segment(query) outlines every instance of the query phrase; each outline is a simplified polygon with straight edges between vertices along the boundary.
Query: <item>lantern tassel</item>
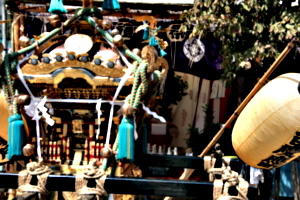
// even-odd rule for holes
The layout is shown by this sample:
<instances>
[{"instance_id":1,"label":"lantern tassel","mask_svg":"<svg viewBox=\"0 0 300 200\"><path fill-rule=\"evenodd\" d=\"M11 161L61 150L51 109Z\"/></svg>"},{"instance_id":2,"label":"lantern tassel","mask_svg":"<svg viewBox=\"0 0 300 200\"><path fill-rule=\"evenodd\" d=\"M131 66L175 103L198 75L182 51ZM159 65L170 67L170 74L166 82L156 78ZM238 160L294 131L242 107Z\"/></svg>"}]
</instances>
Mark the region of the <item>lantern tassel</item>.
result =
<instances>
[{"instance_id":1,"label":"lantern tassel","mask_svg":"<svg viewBox=\"0 0 300 200\"><path fill-rule=\"evenodd\" d=\"M50 5L48 11L49 12L55 14L62 14L67 13L67 11L64 6L63 1L64 0L51 0Z\"/></svg>"},{"instance_id":2,"label":"lantern tassel","mask_svg":"<svg viewBox=\"0 0 300 200\"><path fill-rule=\"evenodd\" d=\"M135 131L134 124L134 119L124 116L119 126L118 135L119 140L118 145L118 154L117 156L118 160L122 161L123 162L127 162L132 163L134 160L134 129Z\"/></svg>"}]
</instances>

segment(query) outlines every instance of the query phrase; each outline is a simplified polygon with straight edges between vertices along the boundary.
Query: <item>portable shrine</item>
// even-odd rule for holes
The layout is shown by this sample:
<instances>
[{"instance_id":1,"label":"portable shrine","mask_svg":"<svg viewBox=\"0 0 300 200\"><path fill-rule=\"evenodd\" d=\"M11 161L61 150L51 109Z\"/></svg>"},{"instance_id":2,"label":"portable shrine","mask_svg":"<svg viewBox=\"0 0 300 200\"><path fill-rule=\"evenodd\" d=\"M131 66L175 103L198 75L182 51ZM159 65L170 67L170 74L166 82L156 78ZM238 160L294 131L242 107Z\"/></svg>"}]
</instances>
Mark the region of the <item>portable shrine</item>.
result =
<instances>
[{"instance_id":1,"label":"portable shrine","mask_svg":"<svg viewBox=\"0 0 300 200\"><path fill-rule=\"evenodd\" d=\"M157 36L160 30L154 16L133 16L134 20L143 23L135 31L144 31L142 44L137 44L140 48L129 48L125 41L129 38L121 36L120 29L130 37L135 32L128 22L118 22L112 31L112 21L103 18L102 14L97 7L87 6L88 2L84 1L84 6L63 22L56 15L50 16L51 26L46 27L48 31L31 40L25 37L20 37L19 45L21 49L5 56L1 76L3 92L0 97L0 121L2 125L0 136L8 142L7 159L3 160L14 170L13 161L24 160L27 164L25 170L16 175L13 170L0 174L0 177L9 178L9 186L17 190L20 196L36 195L41 199L46 198L50 191L66 192L64 199L98 199L109 194L128 194L170 196L166 200L176 197L200 197L198 187L202 188L204 196L218 200L223 199L251 199L256 197L257 188L248 184L235 170L240 168L238 160L225 157L216 144L212 155L207 156L209 149L213 147L226 127L240 114L233 131L232 143L238 156L246 163L255 167L269 169L282 166L298 156L299 121L296 115L299 91L299 74L284 74L269 82L254 96L260 86L246 99L213 139L199 157L155 155L144 154L150 146L144 139L148 137L144 117L149 114L165 123L163 118L148 108L151 101L156 98L156 94L167 75L169 68L168 61L164 58L168 44ZM137 166L174 167L183 168L180 180L150 179L143 176L141 169ZM205 53L204 45L197 40L188 40L184 46L185 56L192 60L191 54L195 47L202 46L195 58L199 61ZM208 173L209 182L187 181L196 168ZM236 196L231 196L228 189L233 186L236 190ZM183 41L182 33L175 33L179 35L172 41ZM281 56L279 60L286 56L287 50ZM280 138L274 138L280 131ZM175 27L181 27L176 21ZM0 187L6 187L1 182ZM258 106L263 109L257 111ZM143 177L138 179L132 177Z\"/></svg>"}]
</instances>

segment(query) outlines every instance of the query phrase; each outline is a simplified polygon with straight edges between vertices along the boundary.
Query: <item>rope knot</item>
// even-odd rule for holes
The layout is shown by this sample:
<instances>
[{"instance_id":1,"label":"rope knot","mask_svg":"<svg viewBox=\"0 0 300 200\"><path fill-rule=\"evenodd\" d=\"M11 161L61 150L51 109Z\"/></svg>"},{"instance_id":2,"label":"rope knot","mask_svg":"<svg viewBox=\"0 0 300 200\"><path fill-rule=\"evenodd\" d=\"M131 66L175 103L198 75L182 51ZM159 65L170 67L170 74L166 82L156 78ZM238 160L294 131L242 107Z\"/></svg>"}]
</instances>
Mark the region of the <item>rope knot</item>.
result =
<instances>
[{"instance_id":1,"label":"rope knot","mask_svg":"<svg viewBox=\"0 0 300 200\"><path fill-rule=\"evenodd\" d=\"M79 200L80 199L84 199L83 196L86 195L96 195L97 200L98 198L99 200L101 196L107 196L107 194L104 188L105 178L106 180L106 175L104 171L98 166L96 161L93 161L85 168L82 174L80 174L76 175L75 186L76 192ZM88 185L88 181L92 179L94 179L96 183L96 187L94 188L86 186Z\"/></svg>"},{"instance_id":2,"label":"rope knot","mask_svg":"<svg viewBox=\"0 0 300 200\"><path fill-rule=\"evenodd\" d=\"M46 188L46 185L48 176L52 171L51 169L46 166L41 165L40 163L32 162L33 163L28 163L26 166L26 170L19 172L18 181L18 192L22 193L31 192L37 192L40 197L39 199L43 200L46 199L46 198L49 193ZM33 185L30 183L34 175L38 176L37 177L37 181L38 181L37 185Z\"/></svg>"}]
</instances>

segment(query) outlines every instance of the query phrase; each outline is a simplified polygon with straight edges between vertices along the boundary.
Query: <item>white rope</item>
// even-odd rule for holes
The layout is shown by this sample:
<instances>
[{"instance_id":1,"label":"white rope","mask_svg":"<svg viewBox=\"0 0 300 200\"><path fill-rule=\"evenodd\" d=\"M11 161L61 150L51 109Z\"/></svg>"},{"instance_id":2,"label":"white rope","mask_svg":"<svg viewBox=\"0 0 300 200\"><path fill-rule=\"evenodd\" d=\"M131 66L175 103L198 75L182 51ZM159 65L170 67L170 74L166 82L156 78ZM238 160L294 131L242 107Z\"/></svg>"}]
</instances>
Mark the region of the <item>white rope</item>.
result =
<instances>
[{"instance_id":1,"label":"white rope","mask_svg":"<svg viewBox=\"0 0 300 200\"><path fill-rule=\"evenodd\" d=\"M115 101L117 98L121 90L127 81L131 74L133 69L133 67L132 65L123 54L122 52L117 49L118 52L124 62L127 66L128 67L124 75L121 79L119 84L117 88L112 101L111 102L111 106L109 118L107 131L106 138L105 147L109 147L109 143L111 132L112 122L114 110ZM113 43L112 43L104 37L104 38L109 45L110 43L110 45L113 49L114 47ZM96 23L94 19L91 17L88 18Z\"/></svg>"},{"instance_id":2,"label":"white rope","mask_svg":"<svg viewBox=\"0 0 300 200\"><path fill-rule=\"evenodd\" d=\"M101 117L102 113L101 108L102 100L101 98L97 100L96 108L97 112L98 120L97 124L98 122L98 127L96 137L96 139L98 139L100 134Z\"/></svg>"},{"instance_id":3,"label":"white rope","mask_svg":"<svg viewBox=\"0 0 300 200\"><path fill-rule=\"evenodd\" d=\"M31 51L28 55L21 60L17 65L17 70L18 76L23 85L29 94L31 98L31 105L29 106L24 106L24 108L26 111L26 113L28 113L28 109L33 109L31 115L29 114L30 117L34 117L31 119L36 121L36 128L37 144L37 148L38 160L40 161L42 160L41 151L40 136L40 132L39 121L40 117L39 115L37 102L33 100L35 97L32 93L27 84L24 78L23 74L21 70L20 65L30 57L34 51Z\"/></svg>"},{"instance_id":4,"label":"white rope","mask_svg":"<svg viewBox=\"0 0 300 200\"><path fill-rule=\"evenodd\" d=\"M143 108L147 113L147 114L151 115L155 118L159 120L161 121L159 122L166 123L166 119L165 121L164 117L160 116L155 112L152 111L147 107L143 104L142 103Z\"/></svg>"}]
</instances>

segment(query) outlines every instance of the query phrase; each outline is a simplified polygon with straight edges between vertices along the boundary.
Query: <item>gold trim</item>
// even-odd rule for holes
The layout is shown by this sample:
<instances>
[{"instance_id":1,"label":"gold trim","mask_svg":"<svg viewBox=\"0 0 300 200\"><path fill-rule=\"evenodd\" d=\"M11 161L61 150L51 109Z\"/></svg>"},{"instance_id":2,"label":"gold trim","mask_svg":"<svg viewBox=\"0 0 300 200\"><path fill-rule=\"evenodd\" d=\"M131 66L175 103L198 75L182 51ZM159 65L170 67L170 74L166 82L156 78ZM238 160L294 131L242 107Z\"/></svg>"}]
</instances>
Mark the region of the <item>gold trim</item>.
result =
<instances>
[{"instance_id":1,"label":"gold trim","mask_svg":"<svg viewBox=\"0 0 300 200\"><path fill-rule=\"evenodd\" d=\"M41 46L39 46L39 48L35 50L34 54L36 55L40 55L43 52L48 48L60 42L64 42L70 35L59 35L57 36L56 36L47 41Z\"/></svg>"},{"instance_id":2,"label":"gold trim","mask_svg":"<svg viewBox=\"0 0 300 200\"><path fill-rule=\"evenodd\" d=\"M51 63L47 63L41 62L37 65L27 64L22 68L22 73L26 75L35 75L48 74L58 69L66 67L78 68L82 68L87 69L95 73L96 75L101 76L107 77L116 78L122 77L125 73L123 69L117 68L109 68L102 65L96 65L90 62L81 62L77 60L65 60L67 61L58 62L58 61Z\"/></svg>"},{"instance_id":3,"label":"gold trim","mask_svg":"<svg viewBox=\"0 0 300 200\"><path fill-rule=\"evenodd\" d=\"M106 77L102 77L96 76L93 78L86 74L80 69L75 68L65 68L61 73L57 74L54 78L50 75L44 76L36 76L28 77L27 80L31 83L39 84L37 83L53 84L53 88L58 88L58 84L65 78L71 78L75 79L78 78L82 78L86 80L93 88L94 89L98 86L118 86L119 84L120 83L113 80L115 78ZM133 77L130 77L125 84L125 86L127 86L133 84Z\"/></svg>"}]
</instances>

